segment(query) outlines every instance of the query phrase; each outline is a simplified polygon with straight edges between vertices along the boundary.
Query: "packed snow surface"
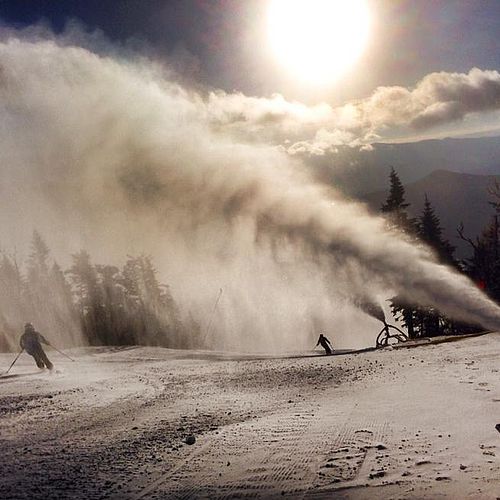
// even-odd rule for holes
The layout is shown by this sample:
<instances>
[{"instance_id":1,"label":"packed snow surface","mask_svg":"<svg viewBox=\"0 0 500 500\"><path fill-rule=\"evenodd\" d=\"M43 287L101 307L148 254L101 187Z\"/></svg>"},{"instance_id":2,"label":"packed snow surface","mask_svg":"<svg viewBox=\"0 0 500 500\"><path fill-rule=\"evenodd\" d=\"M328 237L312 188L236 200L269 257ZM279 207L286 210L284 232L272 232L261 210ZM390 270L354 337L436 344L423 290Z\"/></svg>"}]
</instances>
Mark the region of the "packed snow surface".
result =
<instances>
[{"instance_id":1,"label":"packed snow surface","mask_svg":"<svg viewBox=\"0 0 500 500\"><path fill-rule=\"evenodd\" d=\"M84 348L66 351L77 361L72 362L53 351L48 352L56 367L56 372L40 372L30 357L24 353L8 375L0 379L0 471L0 498L86 498L282 498L330 498L349 499L404 498L497 499L500 495L500 432L494 427L500 423L500 333L494 333L452 342L333 356L305 353L276 357L153 348ZM1 354L0 361L6 370L15 355Z\"/></svg>"}]
</instances>

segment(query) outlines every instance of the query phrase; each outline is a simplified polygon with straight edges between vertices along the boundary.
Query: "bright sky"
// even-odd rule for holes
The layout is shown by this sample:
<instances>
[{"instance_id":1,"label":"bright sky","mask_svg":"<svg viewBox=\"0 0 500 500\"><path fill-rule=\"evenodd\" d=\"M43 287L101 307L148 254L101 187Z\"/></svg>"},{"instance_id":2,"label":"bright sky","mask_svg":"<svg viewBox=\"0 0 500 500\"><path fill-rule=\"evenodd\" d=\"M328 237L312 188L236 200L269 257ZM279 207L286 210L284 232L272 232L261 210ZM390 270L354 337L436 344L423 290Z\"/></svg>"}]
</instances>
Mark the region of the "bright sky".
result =
<instances>
[{"instance_id":1,"label":"bright sky","mask_svg":"<svg viewBox=\"0 0 500 500\"><path fill-rule=\"evenodd\" d=\"M251 95L267 96L278 91L287 98L312 103L324 100L332 104L339 104L353 98L367 97L378 85L413 85L426 74L436 71L468 72L471 68L500 69L500 2L496 0L473 1L469 0L366 0L371 12L371 35L353 63L331 80L331 85L312 86L279 63L269 45L267 18L270 0L116 0L57 1L47 0L5 0L0 3L0 17L6 25L21 27L42 21L57 31L62 31L67 24L77 22L90 31L99 30L109 39L151 51L174 62L175 66L188 77L202 84L230 91L236 90ZM295 51L308 47L307 41L312 35L321 38L321 34L309 30L292 40ZM314 57L327 58L328 51L320 44ZM344 45L351 52L359 36L350 40L348 35ZM358 2L326 1L330 4L352 4ZM318 0L305 3L317 4ZM346 34L353 33L354 26Z\"/></svg>"},{"instance_id":2,"label":"bright sky","mask_svg":"<svg viewBox=\"0 0 500 500\"><path fill-rule=\"evenodd\" d=\"M290 143L289 151L323 154L341 144L360 145L376 142L396 142L472 134L500 134L500 39L500 1L496 0L249 0L85 0L23 0L4 0L0 5L0 18L6 28L35 30L45 29L74 38L93 50L116 53L130 50L164 61L180 75L180 82L204 91L223 90L229 97L220 102L212 100L212 107L229 114L245 116L244 128L255 120L260 140L267 141L269 137L279 137L278 144ZM268 121L269 115L281 120Z\"/></svg>"}]
</instances>

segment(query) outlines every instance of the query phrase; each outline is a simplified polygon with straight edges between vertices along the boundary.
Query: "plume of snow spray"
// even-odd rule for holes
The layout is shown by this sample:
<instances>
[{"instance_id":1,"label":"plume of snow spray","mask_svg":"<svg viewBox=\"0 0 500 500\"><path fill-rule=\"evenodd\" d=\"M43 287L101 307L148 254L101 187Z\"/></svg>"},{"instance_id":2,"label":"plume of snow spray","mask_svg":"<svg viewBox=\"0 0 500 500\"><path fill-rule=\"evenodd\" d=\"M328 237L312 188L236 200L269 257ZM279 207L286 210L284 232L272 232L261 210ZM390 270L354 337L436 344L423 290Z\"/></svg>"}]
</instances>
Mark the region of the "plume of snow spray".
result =
<instances>
[{"instance_id":1,"label":"plume of snow spray","mask_svg":"<svg viewBox=\"0 0 500 500\"><path fill-rule=\"evenodd\" d=\"M365 312L365 313L374 318L378 320L386 325L387 323L385 314L381 306L369 300L363 299L365 300L359 299L355 301L355 305Z\"/></svg>"},{"instance_id":2,"label":"plume of snow spray","mask_svg":"<svg viewBox=\"0 0 500 500\"><path fill-rule=\"evenodd\" d=\"M307 345L314 333L308 331L320 324L323 330L331 329L334 316L347 307L338 297L367 297L375 303L393 293L413 303L431 304L453 318L479 323L490 328L500 328L500 309L465 277L436 262L430 251L388 231L382 218L371 215L363 206L345 201L336 190L311 181L304 166L281 151L264 144L238 142L221 126L213 127L213 102L209 107L202 95L173 83L166 69L145 60L128 61L104 56L56 41L29 41L11 37L0 44L0 145L6 156L3 181L18 193L10 208L24 206L25 220L55 237L59 229L64 227L64 241L59 240L61 249L84 244L104 258L139 250L148 251L161 258L161 267L184 310L207 315L212 307L214 291L223 286L225 293L216 318L220 342L233 346ZM297 344L305 329L310 336Z\"/></svg>"}]
</instances>

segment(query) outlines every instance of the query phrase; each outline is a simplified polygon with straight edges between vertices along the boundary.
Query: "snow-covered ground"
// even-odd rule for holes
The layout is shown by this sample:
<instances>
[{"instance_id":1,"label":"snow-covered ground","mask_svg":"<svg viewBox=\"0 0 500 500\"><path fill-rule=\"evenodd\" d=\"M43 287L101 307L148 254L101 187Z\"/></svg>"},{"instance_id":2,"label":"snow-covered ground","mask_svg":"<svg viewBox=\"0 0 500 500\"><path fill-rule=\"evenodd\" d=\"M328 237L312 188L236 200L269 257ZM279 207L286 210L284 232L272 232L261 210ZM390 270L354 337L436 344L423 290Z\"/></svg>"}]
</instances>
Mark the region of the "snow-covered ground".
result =
<instances>
[{"instance_id":1,"label":"snow-covered ground","mask_svg":"<svg viewBox=\"0 0 500 500\"><path fill-rule=\"evenodd\" d=\"M147 348L87 348L67 351L77 362L71 362L55 352L48 352L57 367L57 373L38 372L30 356L23 354L8 376L0 379L0 498L221 498L241 497L346 498L366 499L381 498L475 498L496 499L500 497L500 433L495 427L500 421L500 334L495 333L456 342L328 357L309 354L273 357ZM0 362L7 369L14 355L1 354ZM189 435L197 440L191 445L184 443Z\"/></svg>"}]
</instances>

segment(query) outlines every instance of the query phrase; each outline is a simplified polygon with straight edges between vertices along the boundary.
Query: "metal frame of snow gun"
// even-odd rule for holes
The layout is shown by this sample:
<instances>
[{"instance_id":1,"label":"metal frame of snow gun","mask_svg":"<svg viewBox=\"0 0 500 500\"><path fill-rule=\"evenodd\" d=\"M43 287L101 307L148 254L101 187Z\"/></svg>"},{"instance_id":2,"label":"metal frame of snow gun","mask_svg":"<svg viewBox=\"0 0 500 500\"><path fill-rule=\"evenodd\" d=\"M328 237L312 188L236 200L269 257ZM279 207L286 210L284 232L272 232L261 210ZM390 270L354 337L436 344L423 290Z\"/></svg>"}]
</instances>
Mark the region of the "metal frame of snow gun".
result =
<instances>
[{"instance_id":1,"label":"metal frame of snow gun","mask_svg":"<svg viewBox=\"0 0 500 500\"><path fill-rule=\"evenodd\" d=\"M378 335L376 341L376 347L379 348L385 347L389 345L390 340L394 339L400 342L405 342L409 340L409 337L401 330L397 327L384 322L384 326ZM397 333L391 334L390 329L394 329Z\"/></svg>"}]
</instances>

